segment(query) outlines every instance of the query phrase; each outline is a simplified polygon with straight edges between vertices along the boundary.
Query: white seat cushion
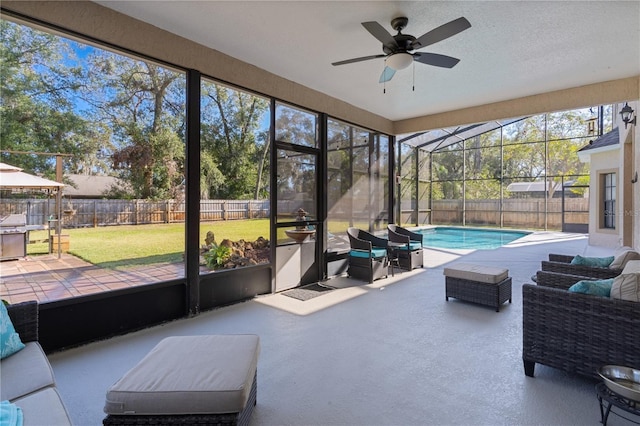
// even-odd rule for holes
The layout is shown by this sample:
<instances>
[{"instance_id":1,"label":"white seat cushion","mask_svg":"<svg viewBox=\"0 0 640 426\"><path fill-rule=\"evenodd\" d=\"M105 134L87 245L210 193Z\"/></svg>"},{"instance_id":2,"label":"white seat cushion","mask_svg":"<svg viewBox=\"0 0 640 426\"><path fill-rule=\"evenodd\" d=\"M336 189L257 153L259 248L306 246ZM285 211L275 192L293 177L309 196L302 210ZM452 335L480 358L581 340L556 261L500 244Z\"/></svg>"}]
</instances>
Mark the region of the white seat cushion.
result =
<instances>
[{"instance_id":1,"label":"white seat cushion","mask_svg":"<svg viewBox=\"0 0 640 426\"><path fill-rule=\"evenodd\" d=\"M206 336L180 336L165 338L107 391L105 413L114 415L123 414L131 415L136 414L216 414L240 412L246 405L256 372L259 350L259 337L255 335L210 335Z\"/></svg>"},{"instance_id":2,"label":"white seat cushion","mask_svg":"<svg viewBox=\"0 0 640 426\"><path fill-rule=\"evenodd\" d=\"M50 425L63 426L72 424L68 413L56 388L54 387L49 387L13 401L23 412L23 426L35 426Z\"/></svg>"},{"instance_id":3,"label":"white seat cushion","mask_svg":"<svg viewBox=\"0 0 640 426\"><path fill-rule=\"evenodd\" d=\"M46 356L39 343L34 341L25 344L25 348L18 352L4 359L0 363L0 400L13 400L44 388L55 385L54 376L53 372Z\"/></svg>"},{"instance_id":4,"label":"white seat cushion","mask_svg":"<svg viewBox=\"0 0 640 426\"><path fill-rule=\"evenodd\" d=\"M508 269L474 264L466 263L455 263L444 268L443 274L449 277L462 279L489 284L497 284L508 278Z\"/></svg>"}]
</instances>

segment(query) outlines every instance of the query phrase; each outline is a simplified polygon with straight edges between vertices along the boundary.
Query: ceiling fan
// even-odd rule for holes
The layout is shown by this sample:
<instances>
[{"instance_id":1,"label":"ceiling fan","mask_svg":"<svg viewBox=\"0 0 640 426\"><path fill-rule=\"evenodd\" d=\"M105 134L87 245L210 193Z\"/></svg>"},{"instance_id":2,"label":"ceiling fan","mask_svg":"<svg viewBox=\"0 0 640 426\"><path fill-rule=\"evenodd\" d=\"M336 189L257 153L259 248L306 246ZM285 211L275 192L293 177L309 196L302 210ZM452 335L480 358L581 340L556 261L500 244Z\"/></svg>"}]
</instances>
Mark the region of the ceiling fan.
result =
<instances>
[{"instance_id":1,"label":"ceiling fan","mask_svg":"<svg viewBox=\"0 0 640 426\"><path fill-rule=\"evenodd\" d=\"M393 37L382 25L375 21L363 22L362 26L377 39L383 43L382 47L384 54L373 55L349 59L332 63L335 66L342 65L379 58L385 58L385 67L380 77L379 83L390 81L397 70L406 68L415 61L425 64L446 68L452 68L458 63L459 59L440 54L420 52L415 51L436 43L453 36L471 27L469 21L463 17L458 18L432 30L417 38L411 35L400 33L408 25L408 17L396 17L391 22L392 28L398 32Z\"/></svg>"}]
</instances>

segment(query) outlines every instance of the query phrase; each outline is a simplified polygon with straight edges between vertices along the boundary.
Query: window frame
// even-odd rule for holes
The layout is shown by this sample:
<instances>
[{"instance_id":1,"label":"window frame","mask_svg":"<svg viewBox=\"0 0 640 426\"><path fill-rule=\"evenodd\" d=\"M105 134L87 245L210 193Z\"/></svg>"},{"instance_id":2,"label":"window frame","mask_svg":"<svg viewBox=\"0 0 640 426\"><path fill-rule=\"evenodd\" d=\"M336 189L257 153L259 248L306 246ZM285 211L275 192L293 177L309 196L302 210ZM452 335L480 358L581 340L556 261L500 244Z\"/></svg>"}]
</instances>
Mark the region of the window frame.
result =
<instances>
[{"instance_id":1,"label":"window frame","mask_svg":"<svg viewBox=\"0 0 640 426\"><path fill-rule=\"evenodd\" d=\"M600 171L600 177L599 181L600 185L600 192L599 201L600 207L598 211L600 215L600 228L604 230L616 230L616 215L617 185L617 171L615 170Z\"/></svg>"}]
</instances>

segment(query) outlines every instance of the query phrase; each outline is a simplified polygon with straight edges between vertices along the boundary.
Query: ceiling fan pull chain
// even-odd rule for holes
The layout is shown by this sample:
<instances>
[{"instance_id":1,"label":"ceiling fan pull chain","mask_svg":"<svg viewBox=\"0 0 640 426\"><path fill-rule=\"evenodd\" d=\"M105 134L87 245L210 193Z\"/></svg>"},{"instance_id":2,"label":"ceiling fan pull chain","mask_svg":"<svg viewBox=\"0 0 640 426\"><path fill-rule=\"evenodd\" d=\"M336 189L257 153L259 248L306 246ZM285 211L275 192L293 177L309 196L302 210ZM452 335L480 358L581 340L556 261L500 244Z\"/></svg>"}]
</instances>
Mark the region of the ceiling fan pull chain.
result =
<instances>
[{"instance_id":1,"label":"ceiling fan pull chain","mask_svg":"<svg viewBox=\"0 0 640 426\"><path fill-rule=\"evenodd\" d=\"M412 86L412 91L415 91L415 62L413 62L413 77L412 75L413 79Z\"/></svg>"},{"instance_id":2,"label":"ceiling fan pull chain","mask_svg":"<svg viewBox=\"0 0 640 426\"><path fill-rule=\"evenodd\" d=\"M386 94L386 78L383 83L383 94ZM387 58L385 58L383 68L383 73L385 72L387 65Z\"/></svg>"}]
</instances>

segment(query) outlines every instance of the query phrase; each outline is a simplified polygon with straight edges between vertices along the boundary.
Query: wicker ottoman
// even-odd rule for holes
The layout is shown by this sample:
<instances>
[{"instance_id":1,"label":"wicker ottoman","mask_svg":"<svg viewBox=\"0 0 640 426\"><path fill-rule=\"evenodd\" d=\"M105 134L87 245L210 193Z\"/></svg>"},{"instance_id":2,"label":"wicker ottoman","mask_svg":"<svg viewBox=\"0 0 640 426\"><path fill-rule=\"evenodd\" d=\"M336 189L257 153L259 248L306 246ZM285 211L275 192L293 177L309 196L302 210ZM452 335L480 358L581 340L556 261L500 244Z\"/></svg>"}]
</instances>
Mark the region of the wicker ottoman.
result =
<instances>
[{"instance_id":1,"label":"wicker ottoman","mask_svg":"<svg viewBox=\"0 0 640 426\"><path fill-rule=\"evenodd\" d=\"M103 425L166 424L216 424L247 425L256 402L257 382L257 363L259 352L259 337L255 335L210 335L206 336L180 336L165 338L107 391L105 409L107 416L103 421Z\"/></svg>"},{"instance_id":2,"label":"wicker ottoman","mask_svg":"<svg viewBox=\"0 0 640 426\"><path fill-rule=\"evenodd\" d=\"M493 307L499 312L501 305L507 301L512 302L512 281L508 274L508 269L465 263L456 263L444 268L446 292L446 300L448 301L449 297Z\"/></svg>"}]
</instances>

